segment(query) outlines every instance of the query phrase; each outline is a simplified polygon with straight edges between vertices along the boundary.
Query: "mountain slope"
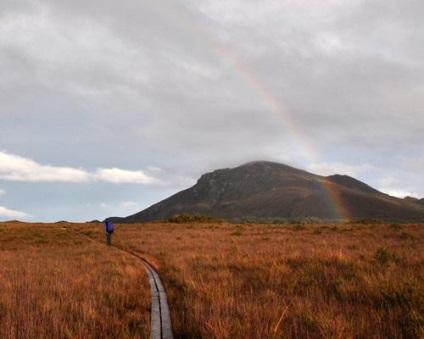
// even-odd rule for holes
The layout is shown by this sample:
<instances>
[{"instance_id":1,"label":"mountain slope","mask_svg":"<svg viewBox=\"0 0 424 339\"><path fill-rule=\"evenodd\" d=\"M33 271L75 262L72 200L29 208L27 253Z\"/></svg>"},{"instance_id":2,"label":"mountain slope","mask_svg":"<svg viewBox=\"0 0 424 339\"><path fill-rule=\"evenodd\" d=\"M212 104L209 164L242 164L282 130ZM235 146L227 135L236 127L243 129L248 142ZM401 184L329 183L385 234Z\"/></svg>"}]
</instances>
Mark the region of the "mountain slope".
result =
<instances>
[{"instance_id":1,"label":"mountain slope","mask_svg":"<svg viewBox=\"0 0 424 339\"><path fill-rule=\"evenodd\" d=\"M327 177L317 175L285 165L271 162L258 161L249 163L233 169L222 169L202 175L195 185L172 196L140 212L125 218L114 218L115 221L126 222L141 222L165 219L176 214L191 213L204 214L219 218L227 219L245 217L256 217L260 218L269 217L292 218L315 217L325 219L361 219L365 218L394 219L416 221L424 221L424 205L418 202L391 197L378 191L362 182L348 176L340 175L335 175Z\"/></svg>"}]
</instances>

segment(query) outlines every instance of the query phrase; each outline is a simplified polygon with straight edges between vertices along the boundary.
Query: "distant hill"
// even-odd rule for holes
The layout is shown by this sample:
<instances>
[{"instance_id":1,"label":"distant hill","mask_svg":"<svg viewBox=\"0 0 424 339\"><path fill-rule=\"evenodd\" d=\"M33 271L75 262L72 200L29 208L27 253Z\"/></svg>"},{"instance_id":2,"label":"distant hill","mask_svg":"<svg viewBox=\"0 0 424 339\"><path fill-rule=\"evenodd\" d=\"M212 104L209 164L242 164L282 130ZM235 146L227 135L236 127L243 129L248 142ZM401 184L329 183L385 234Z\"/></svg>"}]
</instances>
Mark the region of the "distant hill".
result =
<instances>
[{"instance_id":1,"label":"distant hill","mask_svg":"<svg viewBox=\"0 0 424 339\"><path fill-rule=\"evenodd\" d=\"M109 218L117 222L132 223L166 219L177 214L201 214L223 219L230 219L247 217L266 218L301 218L312 217L324 219L347 219L351 220L372 218L377 219L413 221L424 221L424 207L423 200L405 199L395 198L381 192L354 178L344 175L320 176L282 164L262 161L248 163L233 169L220 169L203 175L194 186L178 193L142 211L124 218Z\"/></svg>"}]
</instances>

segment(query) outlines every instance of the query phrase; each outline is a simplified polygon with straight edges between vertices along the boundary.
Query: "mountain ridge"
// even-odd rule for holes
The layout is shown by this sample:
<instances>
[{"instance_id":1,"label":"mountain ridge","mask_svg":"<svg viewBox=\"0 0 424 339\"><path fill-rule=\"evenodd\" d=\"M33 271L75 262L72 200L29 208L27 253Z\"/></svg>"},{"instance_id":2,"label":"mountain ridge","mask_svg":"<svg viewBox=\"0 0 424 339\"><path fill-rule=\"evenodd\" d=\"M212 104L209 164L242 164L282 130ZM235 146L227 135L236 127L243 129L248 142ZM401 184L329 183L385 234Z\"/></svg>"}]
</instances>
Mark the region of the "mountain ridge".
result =
<instances>
[{"instance_id":1,"label":"mountain ridge","mask_svg":"<svg viewBox=\"0 0 424 339\"><path fill-rule=\"evenodd\" d=\"M323 176L315 174L283 164L267 161L253 161L237 167L219 169L202 175L197 181L195 185L179 192L155 204L144 210L124 218L114 217L106 219L117 222L132 223L166 219L177 214L202 214L223 219L230 219L247 217L266 218L304 218L311 217L323 219L364 219L368 218L401 220L408 221L424 221L424 205L421 200L401 199L389 196L350 176L337 174L328 176Z\"/></svg>"}]
</instances>

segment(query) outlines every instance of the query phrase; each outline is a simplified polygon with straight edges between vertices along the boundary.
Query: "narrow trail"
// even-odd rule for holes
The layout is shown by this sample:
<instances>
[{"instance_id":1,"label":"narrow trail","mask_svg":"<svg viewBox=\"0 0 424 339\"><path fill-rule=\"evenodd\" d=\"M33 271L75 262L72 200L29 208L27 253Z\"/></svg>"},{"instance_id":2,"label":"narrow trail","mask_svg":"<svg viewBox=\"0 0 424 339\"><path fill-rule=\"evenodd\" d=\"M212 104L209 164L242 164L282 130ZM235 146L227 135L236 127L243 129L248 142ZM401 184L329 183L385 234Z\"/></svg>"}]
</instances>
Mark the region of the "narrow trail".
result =
<instances>
[{"instance_id":1,"label":"narrow trail","mask_svg":"<svg viewBox=\"0 0 424 339\"><path fill-rule=\"evenodd\" d=\"M173 339L172 324L171 324L169 308L167 300L167 296L160 278L157 272L154 268L148 261L137 254L128 250L112 245L114 248L127 253L139 259L143 264L149 279L151 290L151 328L150 339ZM90 240L99 244L104 245L103 243L81 232L76 232L80 235Z\"/></svg>"},{"instance_id":2,"label":"narrow trail","mask_svg":"<svg viewBox=\"0 0 424 339\"><path fill-rule=\"evenodd\" d=\"M132 252L124 249L119 249L132 255L141 260L144 265L149 278L151 289L152 298L151 305L151 333L150 338L155 339L159 338L164 339L172 339L173 337L169 308L167 300L167 296L160 278L157 272L149 262Z\"/></svg>"}]
</instances>

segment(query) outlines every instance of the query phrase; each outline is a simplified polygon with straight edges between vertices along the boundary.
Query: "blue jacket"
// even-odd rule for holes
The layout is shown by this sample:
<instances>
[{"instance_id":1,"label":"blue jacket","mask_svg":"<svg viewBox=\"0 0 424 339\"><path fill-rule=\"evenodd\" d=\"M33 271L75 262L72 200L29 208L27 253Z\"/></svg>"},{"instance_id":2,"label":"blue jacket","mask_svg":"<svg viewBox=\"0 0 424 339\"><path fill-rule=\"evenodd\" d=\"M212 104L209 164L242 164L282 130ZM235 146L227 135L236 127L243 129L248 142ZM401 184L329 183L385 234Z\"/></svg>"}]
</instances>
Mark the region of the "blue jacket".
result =
<instances>
[{"instance_id":1,"label":"blue jacket","mask_svg":"<svg viewBox=\"0 0 424 339\"><path fill-rule=\"evenodd\" d=\"M105 221L105 232L109 233L109 234L113 233L114 229L114 226L112 222L111 221L107 221L106 223Z\"/></svg>"}]
</instances>

